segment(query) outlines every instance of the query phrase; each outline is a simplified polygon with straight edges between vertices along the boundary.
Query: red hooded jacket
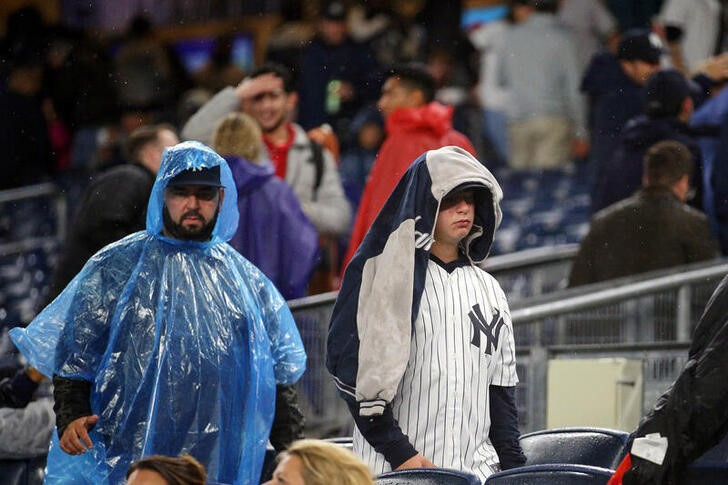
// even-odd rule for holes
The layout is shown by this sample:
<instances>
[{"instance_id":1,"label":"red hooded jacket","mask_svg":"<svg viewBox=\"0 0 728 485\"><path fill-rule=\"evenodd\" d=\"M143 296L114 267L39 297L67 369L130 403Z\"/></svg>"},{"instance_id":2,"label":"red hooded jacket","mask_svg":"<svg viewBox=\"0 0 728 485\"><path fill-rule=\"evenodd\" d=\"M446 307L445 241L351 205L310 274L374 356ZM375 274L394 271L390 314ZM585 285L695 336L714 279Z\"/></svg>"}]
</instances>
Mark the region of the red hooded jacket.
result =
<instances>
[{"instance_id":1,"label":"red hooded jacket","mask_svg":"<svg viewBox=\"0 0 728 485\"><path fill-rule=\"evenodd\" d=\"M452 145L461 147L475 156L475 150L468 138L452 128L452 120L453 108L436 102L432 102L424 106L416 108L401 108L394 111L387 117L386 124L387 137L381 147L371 171L359 205L342 268L345 269L377 215L401 177L414 160L426 151Z\"/></svg>"}]
</instances>

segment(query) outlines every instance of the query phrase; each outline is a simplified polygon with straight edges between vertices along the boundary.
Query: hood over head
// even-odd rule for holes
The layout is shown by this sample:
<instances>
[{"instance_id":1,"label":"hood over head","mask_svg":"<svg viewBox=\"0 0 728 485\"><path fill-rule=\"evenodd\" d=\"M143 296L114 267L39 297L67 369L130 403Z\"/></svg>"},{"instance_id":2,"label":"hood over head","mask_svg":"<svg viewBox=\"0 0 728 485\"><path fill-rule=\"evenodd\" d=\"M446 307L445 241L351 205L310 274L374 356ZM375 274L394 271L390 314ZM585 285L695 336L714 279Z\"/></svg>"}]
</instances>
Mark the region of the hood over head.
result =
<instances>
[{"instance_id":1,"label":"hood over head","mask_svg":"<svg viewBox=\"0 0 728 485\"><path fill-rule=\"evenodd\" d=\"M437 207L432 227L434 232L437 215L442 199L455 190L462 190L466 188L477 188L475 202L475 218L472 230L462 243L466 256L475 264L482 263L489 254L494 238L495 231L500 224L502 219L500 204L503 197L502 189L491 172L469 153L463 149L452 145L428 152L425 158L432 184L431 192L437 203Z\"/></svg>"},{"instance_id":2,"label":"hood over head","mask_svg":"<svg viewBox=\"0 0 728 485\"><path fill-rule=\"evenodd\" d=\"M208 146L196 141L187 141L165 149L159 171L152 190L147 211L146 231L153 236L178 244L203 245L217 244L230 240L236 231L239 218L237 206L237 192L230 168L225 160ZM164 191L171 179L183 172L189 170L193 171L220 166L220 184L224 189L225 194L211 240L206 242L184 241L165 237L161 234L163 225Z\"/></svg>"},{"instance_id":3,"label":"hood over head","mask_svg":"<svg viewBox=\"0 0 728 485\"><path fill-rule=\"evenodd\" d=\"M452 129L453 107L444 105L438 102L432 102L423 106L416 108L400 108L393 111L386 119L386 129L387 133L391 133L401 131L419 131L430 132L438 138L443 136Z\"/></svg>"},{"instance_id":4,"label":"hood over head","mask_svg":"<svg viewBox=\"0 0 728 485\"><path fill-rule=\"evenodd\" d=\"M243 157L229 156L224 157L228 164L232 173L239 196L242 196L255 190L260 188L267 180L274 176L275 172L273 166L267 162L256 163Z\"/></svg>"}]
</instances>

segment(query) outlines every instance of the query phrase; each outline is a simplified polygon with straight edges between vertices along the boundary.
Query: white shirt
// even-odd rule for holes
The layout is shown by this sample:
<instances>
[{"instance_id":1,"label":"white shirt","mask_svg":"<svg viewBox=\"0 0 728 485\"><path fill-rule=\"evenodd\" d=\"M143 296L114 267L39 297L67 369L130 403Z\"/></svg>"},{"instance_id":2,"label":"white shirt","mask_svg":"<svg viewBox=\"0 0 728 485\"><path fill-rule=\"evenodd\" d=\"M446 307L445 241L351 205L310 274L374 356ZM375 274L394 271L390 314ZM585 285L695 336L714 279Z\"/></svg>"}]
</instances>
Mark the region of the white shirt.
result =
<instances>
[{"instance_id":1,"label":"white shirt","mask_svg":"<svg viewBox=\"0 0 728 485\"><path fill-rule=\"evenodd\" d=\"M720 27L720 2L716 0L667 0L663 5L660 15L660 18L664 24L678 26L683 30L683 36L680 42L685 66L691 72L695 71L700 63L713 55L716 44Z\"/></svg>"}]
</instances>

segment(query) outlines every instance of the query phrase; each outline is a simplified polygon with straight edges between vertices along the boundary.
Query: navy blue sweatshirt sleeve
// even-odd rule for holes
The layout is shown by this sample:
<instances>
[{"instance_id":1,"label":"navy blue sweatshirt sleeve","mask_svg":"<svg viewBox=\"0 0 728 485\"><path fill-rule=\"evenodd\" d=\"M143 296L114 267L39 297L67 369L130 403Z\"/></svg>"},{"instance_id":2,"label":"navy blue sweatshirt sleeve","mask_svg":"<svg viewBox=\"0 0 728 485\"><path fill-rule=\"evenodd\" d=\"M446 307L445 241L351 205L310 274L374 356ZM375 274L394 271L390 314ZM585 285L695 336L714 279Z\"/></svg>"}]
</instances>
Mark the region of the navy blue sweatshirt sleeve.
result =
<instances>
[{"instance_id":1,"label":"navy blue sweatshirt sleeve","mask_svg":"<svg viewBox=\"0 0 728 485\"><path fill-rule=\"evenodd\" d=\"M713 80L706 75L701 73L692 78L689 83L690 93L695 109L699 108L700 106L710 98L712 90L715 84Z\"/></svg>"},{"instance_id":2,"label":"navy blue sweatshirt sleeve","mask_svg":"<svg viewBox=\"0 0 728 485\"><path fill-rule=\"evenodd\" d=\"M31 380L23 368L16 373L14 377L5 379L0 382L0 407L23 408L31 401L33 394L39 385Z\"/></svg>"},{"instance_id":3,"label":"navy blue sweatshirt sleeve","mask_svg":"<svg viewBox=\"0 0 728 485\"><path fill-rule=\"evenodd\" d=\"M418 453L412 445L406 435L402 431L394 417L390 403L386 406L382 416L366 417L359 416L359 404L347 401L348 406L357 427L363 436L376 451L382 454L393 470Z\"/></svg>"},{"instance_id":4,"label":"navy blue sweatshirt sleeve","mask_svg":"<svg viewBox=\"0 0 728 485\"><path fill-rule=\"evenodd\" d=\"M520 446L519 440L520 434L518 427L518 416L515 401L515 387L506 387L491 385L489 389L490 395L490 411L491 423L489 437L498 455L502 470L504 470L521 466L527 461Z\"/></svg>"}]
</instances>

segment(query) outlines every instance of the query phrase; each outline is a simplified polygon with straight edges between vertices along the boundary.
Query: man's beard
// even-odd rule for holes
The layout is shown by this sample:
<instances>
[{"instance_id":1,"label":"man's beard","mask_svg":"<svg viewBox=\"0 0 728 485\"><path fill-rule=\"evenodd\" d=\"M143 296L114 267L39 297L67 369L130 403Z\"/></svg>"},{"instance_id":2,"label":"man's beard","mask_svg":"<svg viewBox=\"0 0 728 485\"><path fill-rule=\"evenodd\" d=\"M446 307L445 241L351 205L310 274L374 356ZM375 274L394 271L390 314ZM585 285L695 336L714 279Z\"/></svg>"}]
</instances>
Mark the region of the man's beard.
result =
<instances>
[{"instance_id":1,"label":"man's beard","mask_svg":"<svg viewBox=\"0 0 728 485\"><path fill-rule=\"evenodd\" d=\"M189 229L185 227L180 223L174 222L171 217L166 206L163 208L163 224L165 229L173 238L181 240L202 242L210 240L218 218L220 207L216 209L214 216L210 221L198 228L194 229ZM180 218L181 223L188 215L195 215L202 220L204 220L198 211L189 211Z\"/></svg>"}]
</instances>

